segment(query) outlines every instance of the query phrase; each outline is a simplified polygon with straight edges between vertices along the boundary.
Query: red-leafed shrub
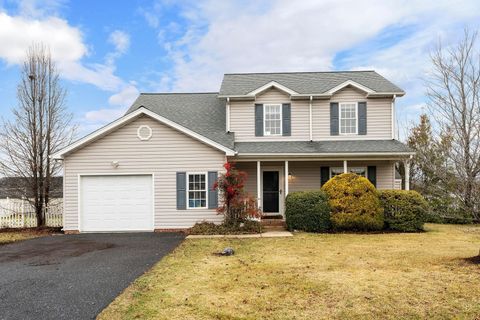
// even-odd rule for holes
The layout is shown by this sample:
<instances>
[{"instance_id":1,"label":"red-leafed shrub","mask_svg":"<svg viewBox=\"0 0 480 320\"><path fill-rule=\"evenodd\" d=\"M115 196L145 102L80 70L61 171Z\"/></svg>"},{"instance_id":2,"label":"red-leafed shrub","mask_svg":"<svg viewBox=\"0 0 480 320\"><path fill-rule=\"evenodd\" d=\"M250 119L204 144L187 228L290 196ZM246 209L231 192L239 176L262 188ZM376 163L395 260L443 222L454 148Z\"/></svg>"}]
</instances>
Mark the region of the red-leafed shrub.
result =
<instances>
[{"instance_id":1,"label":"red-leafed shrub","mask_svg":"<svg viewBox=\"0 0 480 320\"><path fill-rule=\"evenodd\" d=\"M225 216L225 224L230 225L237 225L252 218L256 218L260 216L260 212L257 208L255 199L250 196L246 193L244 188L247 177L246 172L238 170L233 162L228 162L224 164L226 172L220 175L217 182L214 187L222 194L223 200L217 211Z\"/></svg>"}]
</instances>

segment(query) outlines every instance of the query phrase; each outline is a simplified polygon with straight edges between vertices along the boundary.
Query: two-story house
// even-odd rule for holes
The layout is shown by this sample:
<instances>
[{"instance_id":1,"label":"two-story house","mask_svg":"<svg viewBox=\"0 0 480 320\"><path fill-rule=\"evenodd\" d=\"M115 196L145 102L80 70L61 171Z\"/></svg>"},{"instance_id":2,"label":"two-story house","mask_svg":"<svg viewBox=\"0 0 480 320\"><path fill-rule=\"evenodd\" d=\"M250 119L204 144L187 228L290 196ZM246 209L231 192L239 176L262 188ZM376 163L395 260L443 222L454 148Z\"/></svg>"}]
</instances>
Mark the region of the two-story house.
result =
<instances>
[{"instance_id":1,"label":"two-story house","mask_svg":"<svg viewBox=\"0 0 480 320\"><path fill-rule=\"evenodd\" d=\"M404 95L404 91L374 71L355 71L351 72L313 72L225 74L219 93L189 93L141 94L124 116L57 152L54 157L64 162L64 230L68 232L173 230L187 228L202 220L218 222L223 218L216 213L219 197L213 186L226 161L235 161L238 168L248 173L247 191L256 198L264 215L283 215L285 198L288 192L317 189L333 176L345 172L353 172L366 177L379 189L392 189L396 187L395 162L404 161L408 172L408 161L414 152L395 139L395 99ZM408 190L408 179L404 184Z\"/></svg>"}]
</instances>

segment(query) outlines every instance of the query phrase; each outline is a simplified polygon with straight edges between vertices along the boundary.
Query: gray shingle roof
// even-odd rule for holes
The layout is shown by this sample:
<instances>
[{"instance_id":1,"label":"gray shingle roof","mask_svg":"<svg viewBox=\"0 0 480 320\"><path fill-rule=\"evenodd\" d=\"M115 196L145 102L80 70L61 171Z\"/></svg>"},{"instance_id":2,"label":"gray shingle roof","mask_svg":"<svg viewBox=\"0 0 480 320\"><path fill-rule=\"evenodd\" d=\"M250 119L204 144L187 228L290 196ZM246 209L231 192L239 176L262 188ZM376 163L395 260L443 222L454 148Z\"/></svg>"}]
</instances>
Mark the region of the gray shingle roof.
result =
<instances>
[{"instance_id":1,"label":"gray shingle roof","mask_svg":"<svg viewBox=\"0 0 480 320\"><path fill-rule=\"evenodd\" d=\"M226 115L225 100L217 98L218 93L190 93L168 94L152 94L142 93L128 110L127 114L143 106L151 111L156 113L172 121L208 138L229 148L233 148L233 134L225 133L226 127Z\"/></svg>"},{"instance_id":2,"label":"gray shingle roof","mask_svg":"<svg viewBox=\"0 0 480 320\"><path fill-rule=\"evenodd\" d=\"M295 91L301 94L321 94L349 80L352 80L377 92L404 92L400 88L374 71L344 71L340 72L302 72L280 73L256 73L234 74L225 74L222 83L219 94L222 96L231 95L244 95L272 81L274 81Z\"/></svg>"},{"instance_id":3,"label":"gray shingle roof","mask_svg":"<svg viewBox=\"0 0 480 320\"><path fill-rule=\"evenodd\" d=\"M412 152L412 150L404 144L396 140L349 140L347 141L293 141L259 142L239 142L235 143L235 150L239 152L239 155L247 153L257 154L272 153L310 153L315 154L338 153L391 153Z\"/></svg>"}]
</instances>

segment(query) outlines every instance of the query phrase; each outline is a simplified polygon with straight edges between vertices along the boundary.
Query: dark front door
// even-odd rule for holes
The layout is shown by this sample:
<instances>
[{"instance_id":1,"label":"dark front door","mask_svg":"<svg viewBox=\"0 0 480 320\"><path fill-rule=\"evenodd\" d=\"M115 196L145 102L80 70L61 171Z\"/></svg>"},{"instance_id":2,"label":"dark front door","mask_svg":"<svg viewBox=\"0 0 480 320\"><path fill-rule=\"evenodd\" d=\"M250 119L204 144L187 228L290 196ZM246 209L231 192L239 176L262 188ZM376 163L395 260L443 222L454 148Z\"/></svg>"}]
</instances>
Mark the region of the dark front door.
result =
<instances>
[{"instance_id":1,"label":"dark front door","mask_svg":"<svg viewBox=\"0 0 480 320\"><path fill-rule=\"evenodd\" d=\"M279 171L263 171L263 213L279 213Z\"/></svg>"}]
</instances>

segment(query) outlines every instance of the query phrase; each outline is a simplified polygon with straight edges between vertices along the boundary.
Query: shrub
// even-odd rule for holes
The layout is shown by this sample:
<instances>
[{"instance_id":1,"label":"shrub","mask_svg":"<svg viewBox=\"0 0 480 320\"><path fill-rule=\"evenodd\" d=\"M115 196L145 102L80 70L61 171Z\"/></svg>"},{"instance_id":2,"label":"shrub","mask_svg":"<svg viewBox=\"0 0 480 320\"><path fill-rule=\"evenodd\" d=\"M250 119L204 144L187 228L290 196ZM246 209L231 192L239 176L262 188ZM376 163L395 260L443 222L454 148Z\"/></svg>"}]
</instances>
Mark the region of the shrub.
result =
<instances>
[{"instance_id":1,"label":"shrub","mask_svg":"<svg viewBox=\"0 0 480 320\"><path fill-rule=\"evenodd\" d=\"M234 234L248 234L263 233L263 227L259 221L251 220L246 220L245 222L236 225L223 223L224 224L217 224L210 222L205 222L207 221L197 223L191 228L189 229L188 233L194 235L211 235Z\"/></svg>"},{"instance_id":2,"label":"shrub","mask_svg":"<svg viewBox=\"0 0 480 320\"><path fill-rule=\"evenodd\" d=\"M223 214L225 223L233 226L234 227L243 222L245 222L252 218L258 218L261 214L256 205L255 199L250 196L245 192L244 188L247 177L247 173L236 169L235 164L231 162L226 162L224 165L226 172L220 175L214 186L223 196L223 200L217 210L217 212Z\"/></svg>"},{"instance_id":3,"label":"shrub","mask_svg":"<svg viewBox=\"0 0 480 320\"><path fill-rule=\"evenodd\" d=\"M328 199L326 195L323 191L317 190L319 191L311 191L293 192L288 195L285 202L285 209L286 223L289 230L301 230L309 232L324 232L330 230L331 226L330 219L330 208L328 204Z\"/></svg>"},{"instance_id":4,"label":"shrub","mask_svg":"<svg viewBox=\"0 0 480 320\"><path fill-rule=\"evenodd\" d=\"M384 218L383 209L381 206L377 191L371 182L367 179L353 173L347 173L338 175L328 181L322 188L328 196L331 209L331 220L333 228L337 230L346 230L363 231L382 230L384 223Z\"/></svg>"},{"instance_id":5,"label":"shrub","mask_svg":"<svg viewBox=\"0 0 480 320\"><path fill-rule=\"evenodd\" d=\"M416 191L396 190L385 190L380 192L380 200L384 209L386 228L399 231L412 232L423 230L423 226L428 214L429 206L425 199Z\"/></svg>"}]
</instances>

